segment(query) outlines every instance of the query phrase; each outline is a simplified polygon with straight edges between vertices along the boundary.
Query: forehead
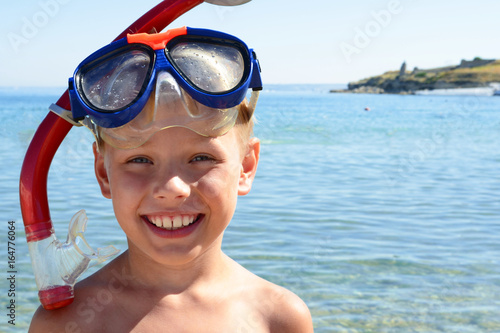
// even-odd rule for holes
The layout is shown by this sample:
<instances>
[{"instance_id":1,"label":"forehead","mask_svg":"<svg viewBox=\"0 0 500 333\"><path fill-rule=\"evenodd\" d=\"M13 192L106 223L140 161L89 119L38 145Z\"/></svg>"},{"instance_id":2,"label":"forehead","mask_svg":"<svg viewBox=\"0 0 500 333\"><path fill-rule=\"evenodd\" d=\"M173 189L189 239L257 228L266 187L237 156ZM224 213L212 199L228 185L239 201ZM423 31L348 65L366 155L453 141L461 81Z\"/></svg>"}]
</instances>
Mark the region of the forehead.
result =
<instances>
[{"instance_id":1,"label":"forehead","mask_svg":"<svg viewBox=\"0 0 500 333\"><path fill-rule=\"evenodd\" d=\"M203 136L187 128L181 127L172 127L161 130L155 133L143 144L137 148L127 149L115 148L104 142L103 145L110 148L118 153L119 152L130 153L145 150L153 150L164 151L168 149L170 151L180 151L192 149L219 149L227 151L235 150L241 148L241 138L239 126L235 126L225 134L217 137L211 137ZM107 148L103 150L109 150Z\"/></svg>"}]
</instances>

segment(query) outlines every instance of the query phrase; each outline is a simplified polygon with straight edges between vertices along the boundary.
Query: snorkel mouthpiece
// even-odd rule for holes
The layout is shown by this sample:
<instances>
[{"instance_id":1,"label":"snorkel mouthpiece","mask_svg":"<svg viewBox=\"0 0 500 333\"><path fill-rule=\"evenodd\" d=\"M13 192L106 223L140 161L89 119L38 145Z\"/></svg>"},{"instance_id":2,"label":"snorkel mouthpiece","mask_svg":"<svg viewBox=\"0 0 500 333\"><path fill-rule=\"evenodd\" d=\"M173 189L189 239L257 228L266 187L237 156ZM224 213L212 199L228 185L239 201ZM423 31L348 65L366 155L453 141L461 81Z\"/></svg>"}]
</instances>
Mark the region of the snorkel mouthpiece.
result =
<instances>
[{"instance_id":1,"label":"snorkel mouthpiece","mask_svg":"<svg viewBox=\"0 0 500 333\"><path fill-rule=\"evenodd\" d=\"M84 210L81 210L74 215L69 224L69 232L65 243L61 243L56 237L54 233L44 239L36 241L28 242L28 246L31 258L37 286L39 290L39 298L45 309L55 309L70 304L73 299L73 286L79 276L89 268L104 261L120 252L112 246L104 248L98 248L96 252L91 248L85 239L84 234L88 220Z\"/></svg>"}]
</instances>

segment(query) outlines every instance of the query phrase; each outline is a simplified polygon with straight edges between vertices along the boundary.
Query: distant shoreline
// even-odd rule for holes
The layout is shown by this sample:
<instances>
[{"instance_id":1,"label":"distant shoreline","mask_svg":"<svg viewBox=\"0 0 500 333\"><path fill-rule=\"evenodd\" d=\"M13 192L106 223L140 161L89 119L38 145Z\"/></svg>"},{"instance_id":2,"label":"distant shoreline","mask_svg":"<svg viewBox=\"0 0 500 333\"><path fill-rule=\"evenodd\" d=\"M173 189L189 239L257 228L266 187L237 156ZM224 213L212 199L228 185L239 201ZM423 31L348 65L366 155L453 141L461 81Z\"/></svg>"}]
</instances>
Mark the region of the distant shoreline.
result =
<instances>
[{"instance_id":1,"label":"distant shoreline","mask_svg":"<svg viewBox=\"0 0 500 333\"><path fill-rule=\"evenodd\" d=\"M411 71L407 71L406 67L406 63L403 63L399 71L389 71L377 76L366 78L359 81L349 83L347 89L331 89L330 93L352 93L375 94L399 94L404 95L423 94L420 92L426 92L460 89L470 89L483 88L487 91L491 90L491 96L500 88L500 60L476 58L470 61L464 60L458 65L429 69L420 69L416 67Z\"/></svg>"},{"instance_id":2,"label":"distant shoreline","mask_svg":"<svg viewBox=\"0 0 500 333\"><path fill-rule=\"evenodd\" d=\"M411 92L399 93L394 95L435 95L458 96L463 96L467 95L472 96L493 96L496 92L500 91L500 86L493 85L488 87L459 88L444 89L424 90L419 90ZM369 88L365 91L359 90L354 91L346 89L331 89L329 93L356 94L395 94L391 93L378 92L375 90L371 90L371 92Z\"/></svg>"}]
</instances>

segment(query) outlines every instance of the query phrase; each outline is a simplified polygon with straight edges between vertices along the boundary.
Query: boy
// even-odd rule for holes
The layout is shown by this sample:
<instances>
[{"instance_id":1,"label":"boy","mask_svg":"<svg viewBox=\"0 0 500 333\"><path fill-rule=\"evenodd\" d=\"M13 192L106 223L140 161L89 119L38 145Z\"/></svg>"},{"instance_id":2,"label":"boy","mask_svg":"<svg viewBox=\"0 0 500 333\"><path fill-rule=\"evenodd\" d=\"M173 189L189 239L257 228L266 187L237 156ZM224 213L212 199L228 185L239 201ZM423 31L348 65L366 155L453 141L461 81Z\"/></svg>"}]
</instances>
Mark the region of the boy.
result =
<instances>
[{"instance_id":1,"label":"boy","mask_svg":"<svg viewBox=\"0 0 500 333\"><path fill-rule=\"evenodd\" d=\"M238 195L245 195L250 191L257 167L260 147L259 140L251 137L253 123L252 116L257 97L255 90L249 103L243 100L248 88L260 89L259 68L253 53L242 42L231 36L212 31L184 28L171 30L165 33L128 39L127 45L112 45L85 60L77 70L70 91L74 119L80 111L86 114L85 123L95 132L97 139L94 148L96 177L104 197L111 199L117 220L127 236L128 250L97 272L75 286L75 302L66 307L55 311L37 310L29 332L313 332L309 309L296 295L254 275L225 255L221 249L223 234L233 215ZM164 54L171 67L166 67L157 59ZM149 68L148 72L140 72L139 68ZM201 68L204 76L197 75Z\"/></svg>"}]
</instances>

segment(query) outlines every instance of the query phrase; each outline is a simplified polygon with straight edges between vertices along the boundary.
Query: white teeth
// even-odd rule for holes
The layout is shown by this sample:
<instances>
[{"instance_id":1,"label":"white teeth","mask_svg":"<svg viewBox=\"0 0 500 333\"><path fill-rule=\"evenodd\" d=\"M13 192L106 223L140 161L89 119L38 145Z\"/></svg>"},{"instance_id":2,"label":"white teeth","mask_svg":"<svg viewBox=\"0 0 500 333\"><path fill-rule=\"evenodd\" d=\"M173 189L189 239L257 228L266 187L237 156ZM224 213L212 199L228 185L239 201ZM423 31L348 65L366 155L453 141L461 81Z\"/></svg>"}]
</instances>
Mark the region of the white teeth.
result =
<instances>
[{"instance_id":1,"label":"white teeth","mask_svg":"<svg viewBox=\"0 0 500 333\"><path fill-rule=\"evenodd\" d=\"M152 216L148 217L149 221L155 225L162 228L166 229L171 230L177 229L190 224L195 220L196 216L194 215L177 215L175 216Z\"/></svg>"},{"instance_id":2,"label":"white teeth","mask_svg":"<svg viewBox=\"0 0 500 333\"><path fill-rule=\"evenodd\" d=\"M161 217L154 217L150 220L157 226L160 227L162 227L162 221Z\"/></svg>"},{"instance_id":3,"label":"white teeth","mask_svg":"<svg viewBox=\"0 0 500 333\"><path fill-rule=\"evenodd\" d=\"M162 227L168 229L172 229L172 223L170 218L168 217L163 217L162 222Z\"/></svg>"},{"instance_id":4,"label":"white teeth","mask_svg":"<svg viewBox=\"0 0 500 333\"><path fill-rule=\"evenodd\" d=\"M189 225L194 219L194 218L195 217L191 216L184 215L182 221L182 225L185 226Z\"/></svg>"},{"instance_id":5,"label":"white teeth","mask_svg":"<svg viewBox=\"0 0 500 333\"><path fill-rule=\"evenodd\" d=\"M178 228L183 226L183 217L181 216L175 216L173 220L173 226L174 228Z\"/></svg>"}]
</instances>

